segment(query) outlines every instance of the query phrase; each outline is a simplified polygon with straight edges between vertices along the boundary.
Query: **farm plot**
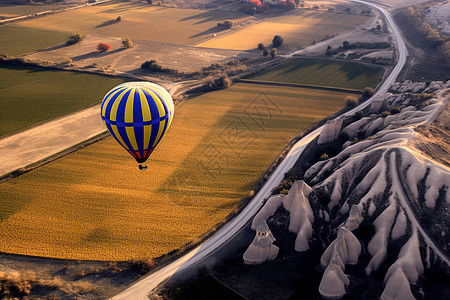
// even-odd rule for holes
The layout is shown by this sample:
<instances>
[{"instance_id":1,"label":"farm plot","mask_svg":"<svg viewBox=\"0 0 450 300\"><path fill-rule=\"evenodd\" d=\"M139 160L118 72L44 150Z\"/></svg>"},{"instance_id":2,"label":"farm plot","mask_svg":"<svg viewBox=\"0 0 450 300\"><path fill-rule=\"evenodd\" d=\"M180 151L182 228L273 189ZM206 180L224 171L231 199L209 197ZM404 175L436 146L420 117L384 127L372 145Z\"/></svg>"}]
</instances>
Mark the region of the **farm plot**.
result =
<instances>
[{"instance_id":1,"label":"farm plot","mask_svg":"<svg viewBox=\"0 0 450 300\"><path fill-rule=\"evenodd\" d=\"M267 71L248 78L248 79L255 80L286 83L303 84L324 86L351 89L362 90L366 87L375 87L383 74L384 69L380 67L373 67L358 63L320 59L305 59L301 58L292 60Z\"/></svg>"},{"instance_id":2,"label":"farm plot","mask_svg":"<svg viewBox=\"0 0 450 300\"><path fill-rule=\"evenodd\" d=\"M63 32L43 30L12 25L2 25L0 28L0 38L2 42L0 44L0 55L10 55L10 56L28 53L29 52L38 50L65 42L68 38L69 34Z\"/></svg>"},{"instance_id":3,"label":"farm plot","mask_svg":"<svg viewBox=\"0 0 450 300\"><path fill-rule=\"evenodd\" d=\"M4 4L0 4L0 17L9 18L32 14L47 11L54 9L55 9L55 7L51 5L27 5L23 4L19 5Z\"/></svg>"},{"instance_id":4,"label":"farm plot","mask_svg":"<svg viewBox=\"0 0 450 300\"><path fill-rule=\"evenodd\" d=\"M99 103L102 99L104 95L112 86L122 83L122 79L114 78L98 75L84 74L80 73L18 68L0 67L0 91L1 95L0 102L0 136L19 131L40 122L66 115L92 104Z\"/></svg>"},{"instance_id":5,"label":"farm plot","mask_svg":"<svg viewBox=\"0 0 450 300\"><path fill-rule=\"evenodd\" d=\"M92 34L104 36L173 43L186 45L196 43L218 32L217 22L227 19L231 19L237 22L241 22L254 18L245 14L229 12L187 9L182 9L153 6L144 3L134 2L123 2L114 4L91 6L21 22L20 26L49 30L54 30L70 32L79 32L83 34ZM115 22L118 15L123 19L119 22Z\"/></svg>"},{"instance_id":6,"label":"farm plot","mask_svg":"<svg viewBox=\"0 0 450 300\"><path fill-rule=\"evenodd\" d=\"M271 46L274 35L281 35L284 40L284 44L278 49L282 51L288 51L302 48L310 44L314 41L318 41L322 39L327 35L332 35L341 33L352 29L368 20L370 17L366 16L335 13L299 9L295 9L290 13L282 16L269 19L255 24L238 31L225 35L197 44L198 47L219 48L223 49L246 50L252 50L257 48L258 43L262 43L267 47Z\"/></svg>"},{"instance_id":7,"label":"farm plot","mask_svg":"<svg viewBox=\"0 0 450 300\"><path fill-rule=\"evenodd\" d=\"M292 137L324 117L340 109L344 105L346 93L330 92L318 90L239 83L228 89L205 94L181 103L177 108L172 126L159 146L152 155L148 163L149 170L141 173L131 158L112 138L108 138L21 176L0 184L0 252L74 259L105 260L123 260L156 257L176 249L201 235L231 212L243 196L251 190L256 181L279 152Z\"/></svg>"}]
</instances>

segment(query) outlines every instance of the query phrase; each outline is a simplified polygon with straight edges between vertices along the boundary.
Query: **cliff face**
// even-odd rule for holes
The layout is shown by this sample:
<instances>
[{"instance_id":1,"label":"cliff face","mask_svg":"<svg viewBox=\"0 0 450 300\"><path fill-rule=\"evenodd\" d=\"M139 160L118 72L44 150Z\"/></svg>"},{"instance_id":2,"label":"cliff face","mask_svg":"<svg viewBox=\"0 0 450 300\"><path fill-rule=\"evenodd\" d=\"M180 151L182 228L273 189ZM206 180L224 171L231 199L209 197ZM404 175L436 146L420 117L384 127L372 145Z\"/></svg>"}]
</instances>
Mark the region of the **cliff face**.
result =
<instances>
[{"instance_id":1,"label":"cliff face","mask_svg":"<svg viewBox=\"0 0 450 300\"><path fill-rule=\"evenodd\" d=\"M328 127L318 138L319 144L323 149L336 138L346 140L334 157L314 164L306 170L303 181L296 182L287 196L276 196L267 202L254 220L269 219L280 205L284 206L293 189L308 191L297 196L299 203L311 202L302 206L311 210L311 215L290 212L290 224L308 223L310 228L314 227L315 231L306 236L306 244L310 238L330 237L324 248L320 264L324 271L322 279L318 288L321 295L327 298L339 298L345 295L351 280L344 271L347 264L361 264L367 277L384 274L384 290L377 296L383 299L416 299L420 276L428 269L436 265L450 268L450 187L448 105L450 90L450 82L417 83L405 82L396 84L391 91L378 99L365 112L366 117L358 119L354 116L338 122L329 122ZM295 251L304 251L309 247L299 247L295 244ZM359 261L360 254L368 258L363 262ZM362 222L366 230L357 230Z\"/></svg>"}]
</instances>

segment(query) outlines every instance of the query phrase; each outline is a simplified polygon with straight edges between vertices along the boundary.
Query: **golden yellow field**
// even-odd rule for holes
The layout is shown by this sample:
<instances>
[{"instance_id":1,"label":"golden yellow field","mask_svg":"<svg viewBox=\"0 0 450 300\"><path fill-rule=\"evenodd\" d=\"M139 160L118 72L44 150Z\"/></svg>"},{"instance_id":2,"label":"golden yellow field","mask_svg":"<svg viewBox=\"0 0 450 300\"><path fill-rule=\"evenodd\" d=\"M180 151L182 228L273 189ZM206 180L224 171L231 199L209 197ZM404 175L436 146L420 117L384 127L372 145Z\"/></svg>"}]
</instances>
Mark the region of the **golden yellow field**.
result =
<instances>
[{"instance_id":1,"label":"golden yellow field","mask_svg":"<svg viewBox=\"0 0 450 300\"><path fill-rule=\"evenodd\" d=\"M229 12L171 8L155 6L151 6L145 3L133 2L122 2L113 4L92 6L37 18L18 23L19 26L58 31L75 32L115 37L181 44L193 44L213 35L209 31L217 28L217 22L228 18L239 22L253 18L245 14ZM114 22L119 15L123 20L119 22Z\"/></svg>"},{"instance_id":2,"label":"golden yellow field","mask_svg":"<svg viewBox=\"0 0 450 300\"><path fill-rule=\"evenodd\" d=\"M161 143L149 159L147 171L139 171L135 162L112 138L107 138L23 175L0 184L0 252L61 258L91 260L124 260L142 258L154 258L178 248L201 235L230 213L243 196L250 191L257 180L280 151L292 137L326 116L340 109L344 104L345 93L240 83L228 89L209 93L183 102L176 107L172 126Z\"/></svg>"},{"instance_id":3,"label":"golden yellow field","mask_svg":"<svg viewBox=\"0 0 450 300\"><path fill-rule=\"evenodd\" d=\"M279 17L269 19L255 24L230 34L221 36L195 45L201 47L240 50L249 50L257 48L258 43L262 43L267 47L271 46L274 35L282 35L284 42L280 49L285 50L290 50L299 49L311 44L314 41L319 41L327 35L331 35L341 33L352 29L368 20L369 16L353 15L300 9L296 9Z\"/></svg>"}]
</instances>

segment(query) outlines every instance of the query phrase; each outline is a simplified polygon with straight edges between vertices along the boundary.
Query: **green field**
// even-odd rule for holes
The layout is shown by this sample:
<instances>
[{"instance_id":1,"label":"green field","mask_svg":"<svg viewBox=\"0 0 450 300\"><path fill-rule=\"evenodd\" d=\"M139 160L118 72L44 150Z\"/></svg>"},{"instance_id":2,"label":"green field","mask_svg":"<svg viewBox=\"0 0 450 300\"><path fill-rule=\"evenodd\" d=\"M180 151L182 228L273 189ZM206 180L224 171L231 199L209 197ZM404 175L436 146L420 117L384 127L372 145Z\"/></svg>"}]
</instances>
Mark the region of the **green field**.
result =
<instances>
[{"instance_id":1,"label":"green field","mask_svg":"<svg viewBox=\"0 0 450 300\"><path fill-rule=\"evenodd\" d=\"M247 78L253 80L312 85L334 87L351 89L362 90L366 87L375 87L383 75L384 69L380 67L373 67L358 63L320 59L305 59L295 59L278 66L267 71Z\"/></svg>"},{"instance_id":2,"label":"green field","mask_svg":"<svg viewBox=\"0 0 450 300\"><path fill-rule=\"evenodd\" d=\"M309 45L314 41L320 41L327 35L333 35L348 31L369 20L368 16L342 14L311 10L295 9L278 17L268 18L262 21L234 32L230 34L217 37L196 45L196 46L201 47L240 50L252 50L257 48L258 43L262 43L267 47L271 46L274 35L282 35L284 42L278 51L288 51L300 49Z\"/></svg>"},{"instance_id":3,"label":"green field","mask_svg":"<svg viewBox=\"0 0 450 300\"><path fill-rule=\"evenodd\" d=\"M0 28L0 38L2 42L0 44L0 55L8 55L12 56L22 54L52 46L67 41L69 34L65 32L43 30L13 25L2 25Z\"/></svg>"},{"instance_id":4,"label":"green field","mask_svg":"<svg viewBox=\"0 0 450 300\"><path fill-rule=\"evenodd\" d=\"M111 4L92 6L55 14L20 22L20 26L53 31L78 32L86 34L143 40L187 45L196 43L212 36L213 32L217 32L217 22L223 20L230 19L240 22L254 18L245 14L221 11L170 8L157 6L152 6L145 3L133 2L123 2ZM121 22L114 22L119 15L123 18Z\"/></svg>"},{"instance_id":5,"label":"green field","mask_svg":"<svg viewBox=\"0 0 450 300\"><path fill-rule=\"evenodd\" d=\"M0 67L0 91L1 95L0 102L0 136L8 134L22 130L37 123L65 115L95 103L99 103L102 99L105 93L112 87L123 82L123 80L99 75L84 74L80 73L18 68Z\"/></svg>"},{"instance_id":6,"label":"green field","mask_svg":"<svg viewBox=\"0 0 450 300\"><path fill-rule=\"evenodd\" d=\"M178 248L201 235L231 212L243 196L250 191L257 180L280 151L292 137L344 106L346 93L332 92L319 90L238 83L229 89L208 93L183 102L176 107L172 126L148 161L149 170L141 172L132 158L110 137L23 175L0 184L0 252L74 259L115 260L157 257Z\"/></svg>"}]
</instances>

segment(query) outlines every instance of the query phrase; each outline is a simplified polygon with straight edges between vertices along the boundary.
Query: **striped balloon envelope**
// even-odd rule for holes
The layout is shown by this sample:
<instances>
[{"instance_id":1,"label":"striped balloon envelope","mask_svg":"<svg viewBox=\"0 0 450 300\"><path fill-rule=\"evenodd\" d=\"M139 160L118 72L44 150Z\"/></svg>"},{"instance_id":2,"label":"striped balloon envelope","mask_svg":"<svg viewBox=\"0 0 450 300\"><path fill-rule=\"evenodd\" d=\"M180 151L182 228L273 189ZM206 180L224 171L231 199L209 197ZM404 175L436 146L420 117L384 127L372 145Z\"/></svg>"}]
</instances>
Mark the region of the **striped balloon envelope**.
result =
<instances>
[{"instance_id":1,"label":"striped balloon envelope","mask_svg":"<svg viewBox=\"0 0 450 300\"><path fill-rule=\"evenodd\" d=\"M158 144L170 126L173 117L174 109L174 105L170 95L162 86L148 82L128 82L117 86L107 93L102 102L101 109L101 117L108 130L118 143L126 149L136 160L139 164L145 162Z\"/></svg>"}]
</instances>

